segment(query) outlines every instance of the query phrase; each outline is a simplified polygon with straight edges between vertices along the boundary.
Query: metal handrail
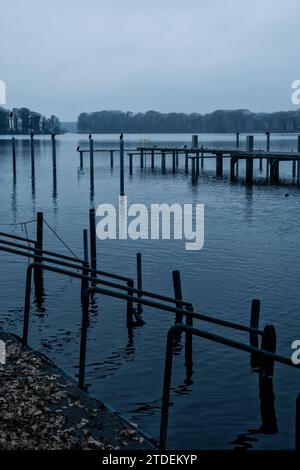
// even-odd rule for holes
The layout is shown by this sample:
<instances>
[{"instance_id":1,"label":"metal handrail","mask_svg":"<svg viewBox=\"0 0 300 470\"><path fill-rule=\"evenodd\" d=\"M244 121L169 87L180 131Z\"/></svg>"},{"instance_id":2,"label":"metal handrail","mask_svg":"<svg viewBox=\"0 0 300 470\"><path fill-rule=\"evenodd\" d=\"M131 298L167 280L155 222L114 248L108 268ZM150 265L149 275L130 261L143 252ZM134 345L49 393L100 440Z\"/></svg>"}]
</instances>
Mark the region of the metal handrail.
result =
<instances>
[{"instance_id":1,"label":"metal handrail","mask_svg":"<svg viewBox=\"0 0 300 470\"><path fill-rule=\"evenodd\" d=\"M277 362L296 368L300 369L300 364L298 365L294 364L290 359L280 355L239 342L211 333L196 328L181 324L176 324L169 329L167 337L167 341L165 361L165 366L163 392L160 430L159 447L161 449L165 449L167 436L168 419L168 415L170 396L171 380L173 357L173 346L174 340L178 335L180 333L184 332L187 334L200 337L240 350L271 359L275 362Z\"/></svg>"},{"instance_id":2,"label":"metal handrail","mask_svg":"<svg viewBox=\"0 0 300 470\"><path fill-rule=\"evenodd\" d=\"M16 235L10 234L4 232L0 232L0 236L6 237L18 240L28 242L26 243L31 243L35 244L37 242L34 240L30 239Z\"/></svg>"}]
</instances>

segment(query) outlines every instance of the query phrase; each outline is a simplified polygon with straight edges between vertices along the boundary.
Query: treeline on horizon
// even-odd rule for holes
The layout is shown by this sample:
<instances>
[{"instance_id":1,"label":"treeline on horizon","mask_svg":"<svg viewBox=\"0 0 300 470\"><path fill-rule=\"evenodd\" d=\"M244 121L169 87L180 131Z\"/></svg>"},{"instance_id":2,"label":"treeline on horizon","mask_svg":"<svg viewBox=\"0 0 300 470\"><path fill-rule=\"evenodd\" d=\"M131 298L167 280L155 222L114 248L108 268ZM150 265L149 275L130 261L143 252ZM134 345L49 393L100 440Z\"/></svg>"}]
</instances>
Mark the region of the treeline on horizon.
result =
<instances>
[{"instance_id":1,"label":"treeline on horizon","mask_svg":"<svg viewBox=\"0 0 300 470\"><path fill-rule=\"evenodd\" d=\"M269 130L275 132L300 132L300 110L292 111L282 111L270 113L255 113L245 109L237 110L219 110L206 114L193 113L189 114L183 113L162 113L154 111L148 111L144 113L137 113L105 110L96 112L86 113L81 113L78 118L77 125L77 131L81 133L117 133L121 132L132 133L180 133L241 132L256 132Z\"/></svg>"},{"instance_id":2,"label":"treeline on horizon","mask_svg":"<svg viewBox=\"0 0 300 470\"><path fill-rule=\"evenodd\" d=\"M11 134L12 132L15 134L28 134L32 133L37 134L43 134L62 133L61 126L59 119L56 116L52 115L48 118L41 114L24 107L20 108L13 108L11 111L0 107L0 134ZM12 120L9 118L12 112ZM11 120L12 122L12 129L11 126Z\"/></svg>"}]
</instances>

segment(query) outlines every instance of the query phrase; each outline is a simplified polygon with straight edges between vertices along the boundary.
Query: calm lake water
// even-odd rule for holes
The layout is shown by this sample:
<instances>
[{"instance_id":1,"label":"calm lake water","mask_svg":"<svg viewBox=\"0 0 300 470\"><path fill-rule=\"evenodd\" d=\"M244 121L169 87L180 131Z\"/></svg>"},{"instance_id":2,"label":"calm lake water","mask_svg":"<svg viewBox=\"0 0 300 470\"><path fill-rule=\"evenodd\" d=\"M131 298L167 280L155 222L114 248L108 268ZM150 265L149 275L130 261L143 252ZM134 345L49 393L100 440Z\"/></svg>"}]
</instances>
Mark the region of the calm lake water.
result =
<instances>
[{"instance_id":1,"label":"calm lake water","mask_svg":"<svg viewBox=\"0 0 300 470\"><path fill-rule=\"evenodd\" d=\"M290 357L292 340L300 339L299 290L300 265L299 234L300 190L292 179L292 164L287 162L281 165L281 186L265 185L265 165L261 174L255 162L255 183L251 189L244 184L244 163L240 161L239 180L235 183L229 183L229 161L224 162L224 178L215 178L215 160L206 160L197 185L192 187L190 175L185 175L183 157L178 172L174 176L169 158L166 173L161 174L159 157L154 171L149 164L141 171L137 156L132 177L128 175L127 159L125 185L129 203L205 203L205 246L200 252L186 252L183 241L97 241L99 269L135 277L135 252L142 252L144 288L172 296L172 269L181 270L184 298L193 303L195 310L229 320L249 324L251 298L261 299L261 324L274 323L277 330L279 353ZM248 354L197 338L194 342L194 365L193 384L185 385L184 354L175 357L172 387L168 442L169 447L208 449L232 448L239 445L262 449L290 449L294 446L295 400L300 390L300 372L279 365L275 366L274 386L278 434L265 436L259 430L261 424L257 374L251 372ZM38 210L44 211L45 220L71 247L78 256L82 256L82 229L88 227L88 209L104 202L118 204L119 176L117 157L113 170L109 165L109 153L95 154L95 194L91 198L88 153L84 157L84 169L80 169L77 145L88 147L88 136L67 135L57 138L57 179L53 177L50 137L36 138L35 179L32 179L28 139L17 138L17 175L13 178L10 141L4 137L0 142L0 230L24 235L25 231L18 223L34 219ZM166 334L173 321L172 315L144 308L145 327L134 330L132 339L127 337L125 304L115 299L97 297L92 307L87 360L87 380L93 393L125 415L154 437L158 438ZM79 281L48 273L45 277L46 297L42 308L33 303L29 342L74 376L78 370L80 321L81 317ZM1 305L1 325L12 332L21 333L25 278L27 260L0 252ZM191 135L127 135L125 139L125 148L134 147L144 138L156 144L190 145ZM235 135L204 135L198 138L201 144L219 147L235 147ZM296 150L296 135L271 135L271 149ZM199 322L199 327L247 342L248 335ZM118 148L118 136L113 135L94 136L94 147ZM45 247L69 254L50 230L45 227ZM265 148L265 135L255 136L255 148ZM29 237L35 235L35 224L26 225ZM241 136L242 146L246 137Z\"/></svg>"}]
</instances>

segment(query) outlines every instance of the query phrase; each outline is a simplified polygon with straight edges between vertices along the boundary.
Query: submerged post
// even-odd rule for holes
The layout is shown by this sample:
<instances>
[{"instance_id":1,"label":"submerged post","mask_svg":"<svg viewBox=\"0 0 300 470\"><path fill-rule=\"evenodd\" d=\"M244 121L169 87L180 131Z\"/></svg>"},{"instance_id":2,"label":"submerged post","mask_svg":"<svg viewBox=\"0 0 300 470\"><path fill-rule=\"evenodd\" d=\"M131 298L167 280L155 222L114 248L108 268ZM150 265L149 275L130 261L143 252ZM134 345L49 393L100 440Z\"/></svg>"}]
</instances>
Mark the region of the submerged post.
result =
<instances>
[{"instance_id":1,"label":"submerged post","mask_svg":"<svg viewBox=\"0 0 300 470\"><path fill-rule=\"evenodd\" d=\"M195 163L196 157L192 156L194 157L191 157L192 163L192 183L193 185L196 184L197 179L196 174L196 161Z\"/></svg>"},{"instance_id":2,"label":"submerged post","mask_svg":"<svg viewBox=\"0 0 300 470\"><path fill-rule=\"evenodd\" d=\"M97 262L96 241L96 226L95 213L95 209L90 209L89 212L89 219L90 239L90 261L91 265L92 273L91 272L92 277L96 278Z\"/></svg>"},{"instance_id":3,"label":"submerged post","mask_svg":"<svg viewBox=\"0 0 300 470\"><path fill-rule=\"evenodd\" d=\"M120 196L124 196L125 195L124 184L124 146L123 135L121 132L120 139Z\"/></svg>"}]
</instances>

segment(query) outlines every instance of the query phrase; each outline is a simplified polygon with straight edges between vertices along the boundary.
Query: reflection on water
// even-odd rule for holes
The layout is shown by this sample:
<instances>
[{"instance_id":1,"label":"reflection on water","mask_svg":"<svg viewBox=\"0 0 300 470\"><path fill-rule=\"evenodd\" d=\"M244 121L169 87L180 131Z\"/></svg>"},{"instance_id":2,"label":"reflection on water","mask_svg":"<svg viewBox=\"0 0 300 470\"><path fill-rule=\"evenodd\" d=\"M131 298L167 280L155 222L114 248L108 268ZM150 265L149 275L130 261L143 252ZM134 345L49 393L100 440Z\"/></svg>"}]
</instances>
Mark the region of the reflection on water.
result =
<instances>
[{"instance_id":1,"label":"reflection on water","mask_svg":"<svg viewBox=\"0 0 300 470\"><path fill-rule=\"evenodd\" d=\"M273 322L277 328L279 354L289 355L291 344L299 330L299 296L298 281L300 273L299 228L300 191L293 176L291 162L281 163L281 185L271 186L266 182L266 166L254 165L254 186L245 186L245 162L239 161L237 181L230 181L229 161L224 161L223 178L215 177L215 159L200 161L200 171L196 184L192 184L191 174L185 175L184 158L179 157L179 170L173 173L172 160L167 157L165 172L161 171L160 157L156 157L154 170L149 155L142 170L138 155L133 158L133 171L130 175L125 153L125 189L129 203L205 203L205 245L202 251L192 253L184 251L184 241L98 241L98 268L136 278L136 252L142 252L144 288L172 296L172 270L180 269L185 299L193 303L195 310L249 325L251 299L260 298L262 325ZM198 338L193 340L193 363L185 356L184 337L180 337L174 349L174 361L168 446L183 448L293 448L295 398L300 389L300 375L281 366L275 367L274 390L269 386L262 388L257 374L251 372L248 355ZM118 154L114 154L114 168L110 167L110 152L95 153L93 182L91 186L88 153L84 153L81 166L77 145L88 149L88 136L65 135L56 139L56 153L54 159L50 137L35 137L33 156L28 139L16 138L16 160L14 165L9 138L0 141L0 230L13 232L35 238L35 224L11 225L34 219L37 211L43 210L46 221L78 255L83 253L82 230L88 227L88 209L105 202L117 204L119 192ZM93 393L125 414L156 438L158 433L166 339L166 333L174 320L171 314L145 308L143 315L146 325L129 331L126 327L126 306L122 301L94 295L91 302L87 357L87 380ZM32 296L31 320L29 336L30 344L44 352L73 375L77 374L81 318L80 282L45 271L43 292ZM14 255L0 253L1 297L1 324L12 331L21 333L27 259L16 259ZM205 135L198 139L202 145L235 148L235 135ZM271 150L296 150L297 136L271 135ZM146 136L155 144L190 145L190 136L177 135ZM243 341L248 341L244 334L196 321L196 326ZM94 136L94 148L119 148L118 136ZM45 227L45 247L66 253L66 249L49 229ZM126 148L135 148L142 136L126 136ZM256 147L265 148L265 136L255 136ZM241 135L240 146L245 144Z\"/></svg>"}]
</instances>

